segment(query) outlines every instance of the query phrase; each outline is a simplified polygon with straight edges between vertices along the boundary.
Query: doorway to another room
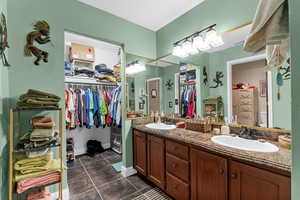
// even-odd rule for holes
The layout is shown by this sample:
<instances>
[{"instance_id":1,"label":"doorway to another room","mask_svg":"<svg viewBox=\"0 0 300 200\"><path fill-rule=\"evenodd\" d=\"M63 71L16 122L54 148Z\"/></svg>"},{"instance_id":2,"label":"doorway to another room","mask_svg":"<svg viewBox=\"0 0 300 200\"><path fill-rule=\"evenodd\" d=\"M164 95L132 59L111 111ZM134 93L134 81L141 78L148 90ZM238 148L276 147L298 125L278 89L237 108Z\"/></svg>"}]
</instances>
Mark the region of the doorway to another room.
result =
<instances>
[{"instance_id":1,"label":"doorway to another room","mask_svg":"<svg viewBox=\"0 0 300 200\"><path fill-rule=\"evenodd\" d=\"M243 124L243 125L252 126L268 127L269 128L273 127L272 118L272 79L271 72L266 71L266 62L265 55L259 55L236 60L228 62L227 66L228 74L227 79L228 77L228 121L232 123Z\"/></svg>"}]
</instances>

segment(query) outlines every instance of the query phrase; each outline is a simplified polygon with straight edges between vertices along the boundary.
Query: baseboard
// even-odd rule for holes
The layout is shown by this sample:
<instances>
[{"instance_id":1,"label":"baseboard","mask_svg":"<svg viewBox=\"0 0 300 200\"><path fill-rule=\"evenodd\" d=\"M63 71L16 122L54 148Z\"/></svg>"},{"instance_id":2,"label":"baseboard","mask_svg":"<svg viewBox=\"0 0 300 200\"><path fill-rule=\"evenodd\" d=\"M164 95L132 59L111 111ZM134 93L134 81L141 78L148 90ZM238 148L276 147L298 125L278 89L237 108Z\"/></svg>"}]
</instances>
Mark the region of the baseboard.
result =
<instances>
[{"instance_id":1,"label":"baseboard","mask_svg":"<svg viewBox=\"0 0 300 200\"><path fill-rule=\"evenodd\" d=\"M61 200L70 200L69 192L69 188L67 186L64 190L63 188L63 199ZM59 193L57 192L53 193L51 195L51 200L57 200L59 195Z\"/></svg>"},{"instance_id":2,"label":"baseboard","mask_svg":"<svg viewBox=\"0 0 300 200\"><path fill-rule=\"evenodd\" d=\"M122 165L122 169L121 173L123 177L128 177L133 175L137 173L137 171L132 167L127 168L123 166Z\"/></svg>"},{"instance_id":3,"label":"baseboard","mask_svg":"<svg viewBox=\"0 0 300 200\"><path fill-rule=\"evenodd\" d=\"M110 149L111 148L111 144L109 143L105 143L107 144L102 144L103 148L106 149Z\"/></svg>"}]
</instances>

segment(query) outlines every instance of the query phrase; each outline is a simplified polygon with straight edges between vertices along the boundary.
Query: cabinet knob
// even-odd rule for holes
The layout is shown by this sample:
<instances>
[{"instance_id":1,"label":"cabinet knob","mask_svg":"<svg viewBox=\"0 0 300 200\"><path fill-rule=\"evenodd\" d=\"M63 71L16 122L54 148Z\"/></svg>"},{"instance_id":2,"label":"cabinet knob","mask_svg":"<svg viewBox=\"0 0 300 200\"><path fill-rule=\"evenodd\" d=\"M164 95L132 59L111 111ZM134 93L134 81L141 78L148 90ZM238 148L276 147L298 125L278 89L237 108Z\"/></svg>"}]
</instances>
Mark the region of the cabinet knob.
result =
<instances>
[{"instance_id":1,"label":"cabinet knob","mask_svg":"<svg viewBox=\"0 0 300 200\"><path fill-rule=\"evenodd\" d=\"M237 179L237 174L236 173L232 173L231 176L232 179Z\"/></svg>"},{"instance_id":2,"label":"cabinet knob","mask_svg":"<svg viewBox=\"0 0 300 200\"><path fill-rule=\"evenodd\" d=\"M172 166L174 168L176 168L177 165L175 164L177 163L173 163Z\"/></svg>"},{"instance_id":3,"label":"cabinet knob","mask_svg":"<svg viewBox=\"0 0 300 200\"><path fill-rule=\"evenodd\" d=\"M172 148L173 151L177 150L177 148L178 147L174 146Z\"/></svg>"},{"instance_id":4,"label":"cabinet knob","mask_svg":"<svg viewBox=\"0 0 300 200\"><path fill-rule=\"evenodd\" d=\"M177 185L173 185L173 188L176 189L177 189L178 186Z\"/></svg>"},{"instance_id":5,"label":"cabinet knob","mask_svg":"<svg viewBox=\"0 0 300 200\"><path fill-rule=\"evenodd\" d=\"M223 170L225 169L220 169L219 172L219 174L223 175L225 171Z\"/></svg>"}]
</instances>

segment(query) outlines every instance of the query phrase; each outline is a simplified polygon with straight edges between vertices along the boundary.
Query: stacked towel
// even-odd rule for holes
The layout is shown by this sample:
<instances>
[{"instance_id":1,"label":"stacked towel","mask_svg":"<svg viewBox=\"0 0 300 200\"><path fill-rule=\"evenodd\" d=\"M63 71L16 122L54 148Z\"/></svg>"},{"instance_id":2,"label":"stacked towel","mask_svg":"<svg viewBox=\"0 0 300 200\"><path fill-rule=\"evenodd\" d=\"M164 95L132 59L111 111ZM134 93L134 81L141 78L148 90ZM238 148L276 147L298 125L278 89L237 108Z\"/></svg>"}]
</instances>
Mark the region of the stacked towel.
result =
<instances>
[{"instance_id":1,"label":"stacked towel","mask_svg":"<svg viewBox=\"0 0 300 200\"><path fill-rule=\"evenodd\" d=\"M58 108L59 106L60 97L57 96L57 95L41 91L30 89L29 89L26 94L21 95L17 104L17 108L22 109L30 109L34 108L47 109Z\"/></svg>"},{"instance_id":2,"label":"stacked towel","mask_svg":"<svg viewBox=\"0 0 300 200\"><path fill-rule=\"evenodd\" d=\"M17 193L21 193L26 191L27 190L32 188L41 186L53 183L61 180L61 174L58 172L51 172L53 173L48 173L37 177L24 179L24 180L17 182Z\"/></svg>"},{"instance_id":3,"label":"stacked towel","mask_svg":"<svg viewBox=\"0 0 300 200\"><path fill-rule=\"evenodd\" d=\"M54 126L55 125L53 119L51 117L37 116L39 117L34 117L31 121L32 124L35 129L52 129Z\"/></svg>"},{"instance_id":4,"label":"stacked towel","mask_svg":"<svg viewBox=\"0 0 300 200\"><path fill-rule=\"evenodd\" d=\"M46 155L34 158L25 158L20 160L16 162L14 166L15 172L15 181L19 181L24 180L29 178L33 178L39 176L44 175L48 173L55 172L59 172L61 171L60 166L60 160L56 159L53 159L52 156Z\"/></svg>"},{"instance_id":5,"label":"stacked towel","mask_svg":"<svg viewBox=\"0 0 300 200\"><path fill-rule=\"evenodd\" d=\"M31 121L32 127L33 125L33 130L30 132L26 134L21 137L18 146L19 149L31 149L41 147L47 147L53 144L57 144L58 140L59 140L57 137L58 133L54 129L55 124L52 118L43 116L37 116L39 117L34 117ZM43 150L36 152L31 152L27 153L29 158L30 157L35 157L39 156L44 155L47 153L48 149L43 149Z\"/></svg>"},{"instance_id":6,"label":"stacked towel","mask_svg":"<svg viewBox=\"0 0 300 200\"><path fill-rule=\"evenodd\" d=\"M51 193L49 192L49 188L47 187L45 187L37 191L31 193L27 195L27 200L51 200Z\"/></svg>"}]
</instances>

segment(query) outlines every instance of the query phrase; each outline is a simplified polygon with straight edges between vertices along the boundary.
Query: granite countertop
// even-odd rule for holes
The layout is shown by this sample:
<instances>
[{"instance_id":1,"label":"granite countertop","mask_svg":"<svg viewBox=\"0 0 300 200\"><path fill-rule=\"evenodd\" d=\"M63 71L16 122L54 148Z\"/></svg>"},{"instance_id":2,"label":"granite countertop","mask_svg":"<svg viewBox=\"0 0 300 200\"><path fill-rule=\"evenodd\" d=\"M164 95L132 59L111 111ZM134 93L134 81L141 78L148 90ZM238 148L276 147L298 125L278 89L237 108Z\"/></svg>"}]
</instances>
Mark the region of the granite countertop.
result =
<instances>
[{"instance_id":1,"label":"granite countertop","mask_svg":"<svg viewBox=\"0 0 300 200\"><path fill-rule=\"evenodd\" d=\"M214 136L212 133L202 133L194 131L183 129L178 128L171 130L160 130L147 128L144 124L137 124L133 123L133 128L134 128L140 131L172 139L201 147L214 152L220 153L226 156L230 156L230 157L249 162L251 162L281 170L290 173L291 171L291 150L284 148L280 147L277 143L272 141L268 141L278 146L279 150L278 152L270 153L261 153L241 150L235 149L228 147L221 146L216 144L211 141L211 137Z\"/></svg>"}]
</instances>

